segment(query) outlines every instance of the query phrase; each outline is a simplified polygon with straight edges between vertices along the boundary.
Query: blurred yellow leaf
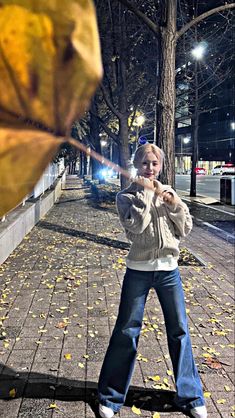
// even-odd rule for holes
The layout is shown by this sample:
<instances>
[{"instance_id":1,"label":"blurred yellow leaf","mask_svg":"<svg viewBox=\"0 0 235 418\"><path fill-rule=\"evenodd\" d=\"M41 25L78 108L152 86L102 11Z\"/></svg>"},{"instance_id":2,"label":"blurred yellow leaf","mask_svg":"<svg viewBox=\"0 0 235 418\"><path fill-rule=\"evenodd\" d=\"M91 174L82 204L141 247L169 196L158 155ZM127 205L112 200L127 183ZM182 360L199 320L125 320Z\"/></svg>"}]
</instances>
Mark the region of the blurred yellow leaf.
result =
<instances>
[{"instance_id":1,"label":"blurred yellow leaf","mask_svg":"<svg viewBox=\"0 0 235 418\"><path fill-rule=\"evenodd\" d=\"M67 353L69 354L65 354L64 356L66 360L71 360L72 357L71 354Z\"/></svg>"},{"instance_id":2,"label":"blurred yellow leaf","mask_svg":"<svg viewBox=\"0 0 235 418\"><path fill-rule=\"evenodd\" d=\"M52 131L56 135L68 135L73 121L81 116L85 111L102 75L102 69L99 40L94 6L92 0L63 0L59 1L49 0L32 1L26 0L2 0L0 10L0 128L0 192L1 196L0 209L0 217L19 204L26 195L31 191L62 142L46 131Z\"/></svg>"},{"instance_id":3,"label":"blurred yellow leaf","mask_svg":"<svg viewBox=\"0 0 235 418\"><path fill-rule=\"evenodd\" d=\"M216 403L221 404L223 404L227 401L224 399L220 399L216 401L218 402Z\"/></svg>"},{"instance_id":4,"label":"blurred yellow leaf","mask_svg":"<svg viewBox=\"0 0 235 418\"><path fill-rule=\"evenodd\" d=\"M62 140L51 135L52 134L30 130L22 130L4 129L0 128L0 193L1 197L0 204L0 217L19 204L26 195L31 192L46 167L51 159L55 154Z\"/></svg>"},{"instance_id":5,"label":"blurred yellow leaf","mask_svg":"<svg viewBox=\"0 0 235 418\"><path fill-rule=\"evenodd\" d=\"M70 127L73 120L81 116L87 108L90 100L102 76L102 68L98 33L95 12L92 0L62 0L58 1L50 0L31 1L27 0L2 0L0 11L0 92L0 123L24 126L27 120L34 122L39 127L51 128L56 134L65 134Z\"/></svg>"},{"instance_id":6,"label":"blurred yellow leaf","mask_svg":"<svg viewBox=\"0 0 235 418\"><path fill-rule=\"evenodd\" d=\"M137 415L141 415L141 410L133 405L132 408L132 412Z\"/></svg>"},{"instance_id":7,"label":"blurred yellow leaf","mask_svg":"<svg viewBox=\"0 0 235 418\"><path fill-rule=\"evenodd\" d=\"M160 413L156 412L154 413L152 418L160 418Z\"/></svg>"}]
</instances>

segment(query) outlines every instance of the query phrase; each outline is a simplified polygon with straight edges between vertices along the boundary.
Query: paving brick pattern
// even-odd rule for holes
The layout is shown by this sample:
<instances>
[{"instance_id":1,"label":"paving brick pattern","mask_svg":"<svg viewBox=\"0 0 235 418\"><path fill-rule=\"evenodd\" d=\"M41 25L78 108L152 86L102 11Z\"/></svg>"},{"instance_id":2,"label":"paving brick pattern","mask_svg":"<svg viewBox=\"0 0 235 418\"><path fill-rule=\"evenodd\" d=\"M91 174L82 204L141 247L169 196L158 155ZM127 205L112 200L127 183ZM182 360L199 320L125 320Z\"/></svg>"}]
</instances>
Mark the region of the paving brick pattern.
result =
<instances>
[{"instance_id":1,"label":"paving brick pattern","mask_svg":"<svg viewBox=\"0 0 235 418\"><path fill-rule=\"evenodd\" d=\"M114 209L97 207L89 192L75 176L69 176L61 198L17 248L0 269L0 314L2 326L0 344L0 417L15 418L53 418L57 417L76 418L91 418L97 416L97 403L96 392L98 376L117 313L121 284L125 268L124 259L127 252L124 236ZM201 267L181 267L190 328L194 353L205 391L209 417L214 418L220 417L227 418L233 416L234 343L232 311L233 302L234 250L232 245L197 226L182 244L206 264ZM131 408L133 404L141 409L141 417L152 417L157 410L161 417L173 418L183 416L182 412L176 411L171 405L174 388L171 363L169 358L162 314L156 295L151 290L147 303L135 370L126 404L118 415L123 418L136 417ZM157 383L150 379L159 375Z\"/></svg>"}]
</instances>

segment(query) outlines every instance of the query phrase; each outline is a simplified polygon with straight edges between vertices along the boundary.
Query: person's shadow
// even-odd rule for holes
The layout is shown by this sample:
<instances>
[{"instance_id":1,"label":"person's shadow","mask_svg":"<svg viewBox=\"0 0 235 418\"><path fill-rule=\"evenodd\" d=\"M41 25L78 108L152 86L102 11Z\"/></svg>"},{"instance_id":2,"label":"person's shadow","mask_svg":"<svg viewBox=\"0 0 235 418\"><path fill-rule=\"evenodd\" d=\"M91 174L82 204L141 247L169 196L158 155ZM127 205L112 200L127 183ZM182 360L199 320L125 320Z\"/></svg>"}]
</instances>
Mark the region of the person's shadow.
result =
<instances>
[{"instance_id":1,"label":"person's shadow","mask_svg":"<svg viewBox=\"0 0 235 418\"><path fill-rule=\"evenodd\" d=\"M10 367L5 366L0 377L0 398L8 402L14 398L28 398L35 399L44 398L53 401L59 400L72 402L81 401L88 403L94 413L95 417L99 418L98 407L97 386L97 382L73 380L61 377L57 377L53 375L33 372L18 372ZM130 386L126 400L125 406L131 407L134 406L143 410L151 411L166 412L180 411L174 404L174 400L175 392L167 390L159 390L142 388L134 386ZM185 412L184 412L184 415L191 416Z\"/></svg>"}]
</instances>

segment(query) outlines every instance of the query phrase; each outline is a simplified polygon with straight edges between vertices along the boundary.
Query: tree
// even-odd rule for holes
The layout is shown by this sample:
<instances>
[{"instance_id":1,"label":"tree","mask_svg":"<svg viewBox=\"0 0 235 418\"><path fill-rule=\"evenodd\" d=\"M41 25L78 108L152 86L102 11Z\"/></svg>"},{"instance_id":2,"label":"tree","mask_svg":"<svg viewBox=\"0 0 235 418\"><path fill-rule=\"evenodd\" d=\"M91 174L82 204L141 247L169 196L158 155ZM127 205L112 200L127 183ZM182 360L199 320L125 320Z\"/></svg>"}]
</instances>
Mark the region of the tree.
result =
<instances>
[{"instance_id":1,"label":"tree","mask_svg":"<svg viewBox=\"0 0 235 418\"><path fill-rule=\"evenodd\" d=\"M101 127L118 145L119 153L119 162L123 169L127 169L130 161L130 149L129 144L131 127L133 124L136 112L145 104L150 96L154 94L155 86L155 72L149 70L157 59L151 52L153 49L153 43L150 35L147 30L143 33L141 29L141 25L136 25L135 20L132 16L124 11L123 6L116 1L108 2L97 2L98 20L100 28L102 49L103 53L104 77L100 92L98 94L98 114ZM124 187L128 184L128 179L122 176L121 179L121 186ZM143 48L146 42L147 47Z\"/></svg>"},{"instance_id":2,"label":"tree","mask_svg":"<svg viewBox=\"0 0 235 418\"><path fill-rule=\"evenodd\" d=\"M174 0L166 0L159 2L153 2L156 7L155 21L148 17L145 7L142 2L138 2L138 5L134 4L128 0L118 0L139 18L153 32L157 39L157 46L159 57L158 69L159 67L157 92L156 121L158 129L156 129L156 142L164 151L166 155L164 173L163 171L162 181L174 185L174 154L175 144L174 140L175 124L175 65L176 47L177 43L184 33L194 26L199 24L203 20L216 13L221 13L235 7L235 3L224 4L217 7L210 8L199 15L193 18L181 27L177 28L177 2ZM143 12L138 6L142 7Z\"/></svg>"}]
</instances>

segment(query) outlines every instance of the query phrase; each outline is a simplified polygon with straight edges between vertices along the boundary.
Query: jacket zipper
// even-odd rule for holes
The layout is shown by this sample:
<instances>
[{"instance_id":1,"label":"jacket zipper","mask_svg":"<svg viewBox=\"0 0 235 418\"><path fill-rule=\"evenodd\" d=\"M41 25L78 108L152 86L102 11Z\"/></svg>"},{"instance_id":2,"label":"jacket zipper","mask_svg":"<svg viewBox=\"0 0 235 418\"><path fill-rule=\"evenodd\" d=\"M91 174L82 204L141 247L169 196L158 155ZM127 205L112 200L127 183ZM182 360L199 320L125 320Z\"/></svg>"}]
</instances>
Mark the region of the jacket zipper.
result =
<instances>
[{"instance_id":1,"label":"jacket zipper","mask_svg":"<svg viewBox=\"0 0 235 418\"><path fill-rule=\"evenodd\" d=\"M159 258L160 250L162 248L163 242L161 233L160 228L160 221L159 212L156 206L154 204L155 213L154 215L156 219L157 229L154 222L154 228L155 234L158 233L158 240L159 248L157 250L157 258Z\"/></svg>"}]
</instances>

